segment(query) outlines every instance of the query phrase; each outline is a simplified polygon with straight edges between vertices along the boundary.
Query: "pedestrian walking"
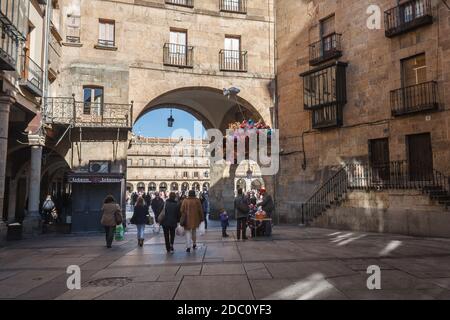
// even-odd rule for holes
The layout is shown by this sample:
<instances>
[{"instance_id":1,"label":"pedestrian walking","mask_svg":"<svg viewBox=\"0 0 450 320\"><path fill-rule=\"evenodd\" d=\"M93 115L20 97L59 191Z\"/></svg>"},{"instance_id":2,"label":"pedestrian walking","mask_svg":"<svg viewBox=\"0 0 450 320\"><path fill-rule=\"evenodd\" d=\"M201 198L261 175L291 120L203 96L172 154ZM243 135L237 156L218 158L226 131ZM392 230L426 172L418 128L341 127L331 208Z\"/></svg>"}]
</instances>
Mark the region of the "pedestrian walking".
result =
<instances>
[{"instance_id":1,"label":"pedestrian walking","mask_svg":"<svg viewBox=\"0 0 450 320\"><path fill-rule=\"evenodd\" d=\"M47 227L51 222L53 219L52 213L56 208L51 195L47 195L46 199L43 204L41 213L43 221L42 229L42 233L46 233L47 229Z\"/></svg>"},{"instance_id":2,"label":"pedestrian walking","mask_svg":"<svg viewBox=\"0 0 450 320\"><path fill-rule=\"evenodd\" d=\"M249 205L247 197L244 196L243 189L239 188L241 189L238 189L238 194L234 201L235 215L237 222L237 239L240 240L241 238L241 234L243 240L247 240L246 230L247 226L247 220L249 212Z\"/></svg>"},{"instance_id":3,"label":"pedestrian walking","mask_svg":"<svg viewBox=\"0 0 450 320\"><path fill-rule=\"evenodd\" d=\"M191 246L194 250L197 248L196 237L196 231L204 220L204 216L202 207L201 202L196 196L195 190L190 190L188 196L182 203L181 208L181 216L180 223L184 228L186 232L186 252L191 252Z\"/></svg>"},{"instance_id":4,"label":"pedestrian walking","mask_svg":"<svg viewBox=\"0 0 450 320\"><path fill-rule=\"evenodd\" d=\"M263 211L266 212L267 217L271 219L273 218L273 212L275 208L274 202L272 197L267 192L265 188L261 188L260 190L260 194L262 198L262 202L258 205L261 206ZM270 237L272 233L272 223L268 221L264 221L263 224L264 235Z\"/></svg>"},{"instance_id":5,"label":"pedestrian walking","mask_svg":"<svg viewBox=\"0 0 450 320\"><path fill-rule=\"evenodd\" d=\"M130 221L132 224L136 225L137 229L137 232L138 246L143 247L145 239L145 229L147 220L147 216L149 212L149 209L145 202L144 198L140 196L137 200L136 205L135 204L133 215Z\"/></svg>"},{"instance_id":6,"label":"pedestrian walking","mask_svg":"<svg viewBox=\"0 0 450 320\"><path fill-rule=\"evenodd\" d=\"M106 242L107 248L111 248L115 233L117 224L118 225L123 223L122 211L120 205L117 203L112 195L108 195L105 199L102 209L102 215L101 222L102 226L104 226L106 234Z\"/></svg>"},{"instance_id":7,"label":"pedestrian walking","mask_svg":"<svg viewBox=\"0 0 450 320\"><path fill-rule=\"evenodd\" d=\"M155 221L158 221L159 214L161 213L164 208L164 200L161 198L160 193L156 192L155 197L151 202L151 207L153 212L155 216Z\"/></svg>"},{"instance_id":8,"label":"pedestrian walking","mask_svg":"<svg viewBox=\"0 0 450 320\"><path fill-rule=\"evenodd\" d=\"M205 229L206 231L208 228L208 218L210 211L210 203L208 191L204 188L202 193L201 198L202 207L204 215Z\"/></svg>"},{"instance_id":9,"label":"pedestrian walking","mask_svg":"<svg viewBox=\"0 0 450 320\"><path fill-rule=\"evenodd\" d=\"M181 217L180 206L179 202L176 199L176 194L173 192L171 192L165 206L165 215L163 220L161 224L163 229L165 240L166 249L168 253L174 253L174 247L175 235L176 229Z\"/></svg>"}]
</instances>

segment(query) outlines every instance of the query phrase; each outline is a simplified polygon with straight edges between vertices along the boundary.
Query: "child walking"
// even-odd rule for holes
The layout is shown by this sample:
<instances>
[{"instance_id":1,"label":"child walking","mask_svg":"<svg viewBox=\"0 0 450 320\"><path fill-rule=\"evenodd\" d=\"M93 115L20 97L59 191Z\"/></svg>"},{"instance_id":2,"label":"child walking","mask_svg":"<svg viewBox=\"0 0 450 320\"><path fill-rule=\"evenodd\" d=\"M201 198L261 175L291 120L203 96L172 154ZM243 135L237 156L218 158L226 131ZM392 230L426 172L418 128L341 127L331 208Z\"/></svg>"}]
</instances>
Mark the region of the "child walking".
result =
<instances>
[{"instance_id":1,"label":"child walking","mask_svg":"<svg viewBox=\"0 0 450 320\"><path fill-rule=\"evenodd\" d=\"M221 224L222 228L222 235L224 238L228 238L229 236L226 231L228 226L229 226L229 218L228 213L224 210L226 209L222 209L220 215Z\"/></svg>"}]
</instances>

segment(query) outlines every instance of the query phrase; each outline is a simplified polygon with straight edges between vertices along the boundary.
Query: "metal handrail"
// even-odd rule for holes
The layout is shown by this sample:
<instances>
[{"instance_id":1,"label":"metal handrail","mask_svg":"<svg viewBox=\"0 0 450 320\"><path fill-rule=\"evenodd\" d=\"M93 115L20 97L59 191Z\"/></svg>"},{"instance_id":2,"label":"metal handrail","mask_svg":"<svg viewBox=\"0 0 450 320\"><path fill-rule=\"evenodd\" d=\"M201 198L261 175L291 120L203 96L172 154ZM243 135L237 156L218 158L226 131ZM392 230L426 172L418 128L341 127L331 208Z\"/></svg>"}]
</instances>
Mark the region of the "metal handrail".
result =
<instances>
[{"instance_id":1,"label":"metal handrail","mask_svg":"<svg viewBox=\"0 0 450 320\"><path fill-rule=\"evenodd\" d=\"M349 190L369 190L392 189L415 189L431 195L432 192L437 192L444 197L450 197L450 178L436 169L427 169L423 166L416 166L414 169L410 168L409 162L405 160L401 160L377 165L353 163L347 164L341 167L337 172L315 191L309 199L301 205L302 221L303 224L308 223L319 216L334 203L341 201L345 193Z\"/></svg>"},{"instance_id":2,"label":"metal handrail","mask_svg":"<svg viewBox=\"0 0 450 320\"><path fill-rule=\"evenodd\" d=\"M222 49L219 53L219 62L221 71L228 71L247 72L247 51L232 50L228 50Z\"/></svg>"}]
</instances>

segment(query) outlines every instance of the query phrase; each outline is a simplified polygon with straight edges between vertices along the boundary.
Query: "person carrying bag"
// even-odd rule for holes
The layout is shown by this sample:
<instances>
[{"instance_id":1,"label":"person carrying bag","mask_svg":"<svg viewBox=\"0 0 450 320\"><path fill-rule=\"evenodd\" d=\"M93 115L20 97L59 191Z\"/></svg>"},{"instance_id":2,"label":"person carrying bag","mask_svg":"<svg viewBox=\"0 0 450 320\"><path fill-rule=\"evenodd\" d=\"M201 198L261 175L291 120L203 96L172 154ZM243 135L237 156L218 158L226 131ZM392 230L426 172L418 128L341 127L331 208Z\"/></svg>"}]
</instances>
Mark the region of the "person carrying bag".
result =
<instances>
[{"instance_id":1,"label":"person carrying bag","mask_svg":"<svg viewBox=\"0 0 450 320\"><path fill-rule=\"evenodd\" d=\"M105 198L104 203L102 209L102 214L101 223L103 227L104 225L106 236L106 242L107 248L112 248L112 243L114 239L115 232L118 225L122 226L123 220L122 211L120 205L117 203L112 195L110 195Z\"/></svg>"}]
</instances>

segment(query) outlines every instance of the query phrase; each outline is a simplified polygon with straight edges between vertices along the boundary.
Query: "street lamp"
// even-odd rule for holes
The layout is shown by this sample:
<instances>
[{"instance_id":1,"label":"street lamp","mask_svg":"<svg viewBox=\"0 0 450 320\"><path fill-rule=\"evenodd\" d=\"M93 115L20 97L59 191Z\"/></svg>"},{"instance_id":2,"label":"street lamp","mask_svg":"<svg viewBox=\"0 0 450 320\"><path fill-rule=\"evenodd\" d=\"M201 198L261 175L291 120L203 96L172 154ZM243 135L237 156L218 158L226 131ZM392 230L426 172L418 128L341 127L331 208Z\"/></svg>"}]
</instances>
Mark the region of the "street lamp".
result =
<instances>
[{"instance_id":1,"label":"street lamp","mask_svg":"<svg viewBox=\"0 0 450 320\"><path fill-rule=\"evenodd\" d=\"M171 128L173 127L175 120L172 115L172 108L171 110L170 117L166 120L168 120L168 127Z\"/></svg>"}]
</instances>

